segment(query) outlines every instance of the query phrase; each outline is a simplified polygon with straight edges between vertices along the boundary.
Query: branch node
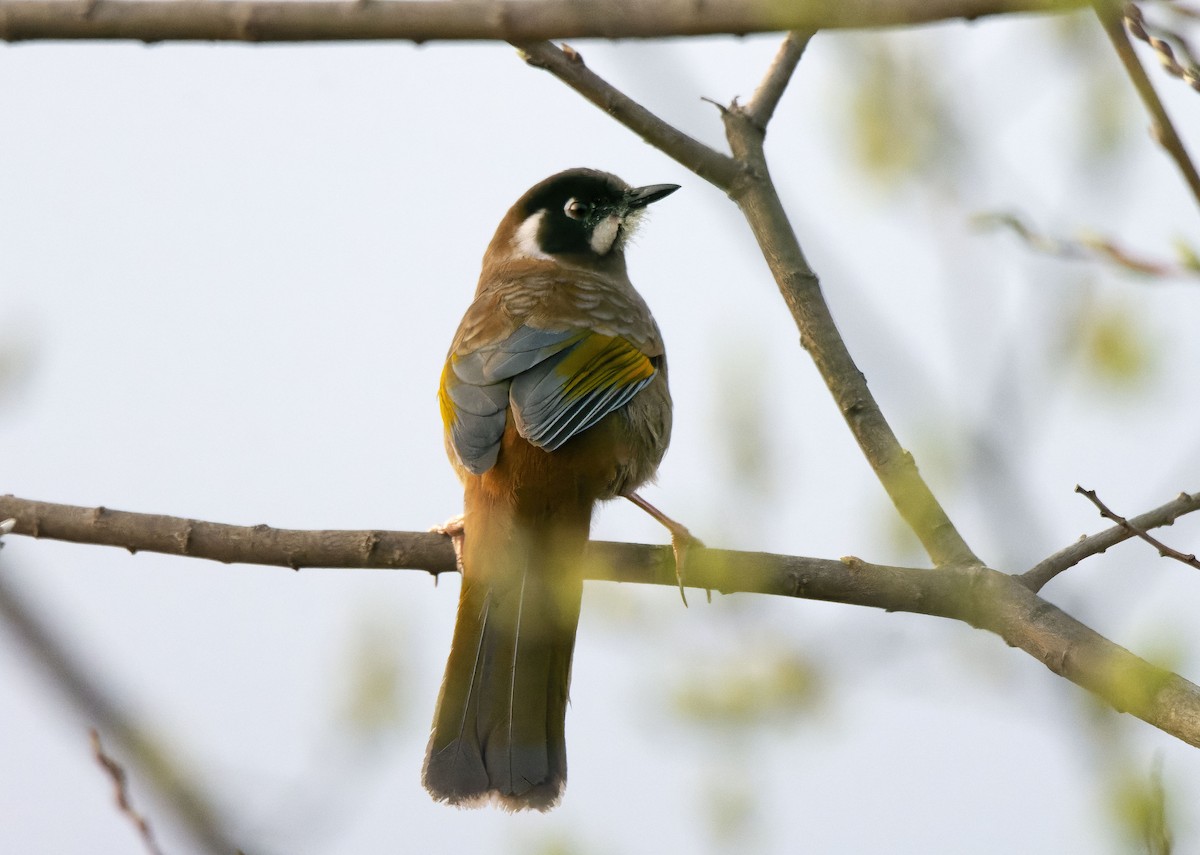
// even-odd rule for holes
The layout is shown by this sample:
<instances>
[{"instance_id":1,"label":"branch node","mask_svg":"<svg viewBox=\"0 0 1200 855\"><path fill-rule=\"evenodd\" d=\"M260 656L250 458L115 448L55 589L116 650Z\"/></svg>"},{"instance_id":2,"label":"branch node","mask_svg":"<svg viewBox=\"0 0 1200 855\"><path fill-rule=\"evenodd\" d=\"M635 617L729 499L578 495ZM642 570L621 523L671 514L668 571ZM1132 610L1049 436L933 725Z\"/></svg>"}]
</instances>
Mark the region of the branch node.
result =
<instances>
[{"instance_id":1,"label":"branch node","mask_svg":"<svg viewBox=\"0 0 1200 855\"><path fill-rule=\"evenodd\" d=\"M570 45L563 43L560 48L566 59L573 64L580 66L586 66L582 55Z\"/></svg>"},{"instance_id":2,"label":"branch node","mask_svg":"<svg viewBox=\"0 0 1200 855\"><path fill-rule=\"evenodd\" d=\"M373 558L376 550L381 540L381 533L377 530L373 530L367 534L363 541L362 550L364 563L369 563Z\"/></svg>"},{"instance_id":3,"label":"branch node","mask_svg":"<svg viewBox=\"0 0 1200 855\"><path fill-rule=\"evenodd\" d=\"M190 551L194 528L194 524L190 519L179 533L177 534L176 539L179 544L182 555L188 555Z\"/></svg>"},{"instance_id":4,"label":"branch node","mask_svg":"<svg viewBox=\"0 0 1200 855\"><path fill-rule=\"evenodd\" d=\"M735 97L730 108L728 108L714 99L704 96L700 96L700 100L715 106L723 117L729 113L731 108L737 108L737 98Z\"/></svg>"}]
</instances>

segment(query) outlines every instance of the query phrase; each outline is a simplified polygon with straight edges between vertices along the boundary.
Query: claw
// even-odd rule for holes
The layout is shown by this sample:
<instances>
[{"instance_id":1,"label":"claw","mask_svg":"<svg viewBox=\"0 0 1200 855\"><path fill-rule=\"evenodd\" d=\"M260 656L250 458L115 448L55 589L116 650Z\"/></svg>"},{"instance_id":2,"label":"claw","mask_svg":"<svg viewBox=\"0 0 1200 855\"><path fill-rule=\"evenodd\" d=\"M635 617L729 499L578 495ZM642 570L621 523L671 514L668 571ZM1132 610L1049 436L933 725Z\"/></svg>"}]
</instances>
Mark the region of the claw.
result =
<instances>
[{"instance_id":1,"label":"claw","mask_svg":"<svg viewBox=\"0 0 1200 855\"><path fill-rule=\"evenodd\" d=\"M624 496L651 516L670 531L675 562L676 576L681 598L686 608L688 604L685 591L686 572L685 567L688 552L691 547L703 548L704 544L689 531L685 526L669 517L636 493L629 493Z\"/></svg>"},{"instance_id":2,"label":"claw","mask_svg":"<svg viewBox=\"0 0 1200 855\"><path fill-rule=\"evenodd\" d=\"M429 531L434 533L441 534L450 538L454 550L456 561L456 566L460 573L463 571L463 551L465 536L464 515L460 514L448 519L442 524L431 527Z\"/></svg>"}]
</instances>

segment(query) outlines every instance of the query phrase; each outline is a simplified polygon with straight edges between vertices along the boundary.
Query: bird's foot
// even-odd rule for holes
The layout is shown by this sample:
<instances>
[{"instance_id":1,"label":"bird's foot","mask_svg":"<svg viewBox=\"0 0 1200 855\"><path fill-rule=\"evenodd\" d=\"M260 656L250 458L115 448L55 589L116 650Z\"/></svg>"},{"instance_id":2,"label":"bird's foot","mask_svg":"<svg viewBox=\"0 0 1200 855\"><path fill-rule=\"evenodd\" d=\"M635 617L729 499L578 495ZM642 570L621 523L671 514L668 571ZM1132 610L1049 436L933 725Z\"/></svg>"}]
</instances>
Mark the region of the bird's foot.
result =
<instances>
[{"instance_id":1,"label":"bird's foot","mask_svg":"<svg viewBox=\"0 0 1200 855\"><path fill-rule=\"evenodd\" d=\"M464 515L460 514L447 520L442 524L431 527L429 531L434 533L441 534L450 538L455 553L456 565L460 573L463 571L463 551L465 535Z\"/></svg>"},{"instance_id":2,"label":"bird's foot","mask_svg":"<svg viewBox=\"0 0 1200 855\"><path fill-rule=\"evenodd\" d=\"M669 517L636 493L629 493L624 496L649 514L667 529L671 536L672 546L675 562L676 577L682 601L687 606L685 587L686 576L685 567L689 550L694 547L703 548L704 544L689 531L687 527Z\"/></svg>"}]
</instances>

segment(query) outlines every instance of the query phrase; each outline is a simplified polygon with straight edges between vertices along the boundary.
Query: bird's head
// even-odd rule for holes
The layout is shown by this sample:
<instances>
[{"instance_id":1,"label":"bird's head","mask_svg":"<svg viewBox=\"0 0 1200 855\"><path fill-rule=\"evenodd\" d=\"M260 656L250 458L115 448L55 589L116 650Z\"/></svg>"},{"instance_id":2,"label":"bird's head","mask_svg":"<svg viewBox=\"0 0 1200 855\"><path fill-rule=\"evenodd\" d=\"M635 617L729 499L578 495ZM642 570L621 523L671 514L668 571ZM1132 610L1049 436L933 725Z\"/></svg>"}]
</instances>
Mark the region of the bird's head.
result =
<instances>
[{"instance_id":1,"label":"bird's head","mask_svg":"<svg viewBox=\"0 0 1200 855\"><path fill-rule=\"evenodd\" d=\"M534 186L519 199L501 223L488 251L491 258L528 259L590 265L600 264L609 259L618 260L628 239L648 205L674 192L680 185L666 184L632 187L613 175L592 169L576 168L553 175Z\"/></svg>"}]
</instances>

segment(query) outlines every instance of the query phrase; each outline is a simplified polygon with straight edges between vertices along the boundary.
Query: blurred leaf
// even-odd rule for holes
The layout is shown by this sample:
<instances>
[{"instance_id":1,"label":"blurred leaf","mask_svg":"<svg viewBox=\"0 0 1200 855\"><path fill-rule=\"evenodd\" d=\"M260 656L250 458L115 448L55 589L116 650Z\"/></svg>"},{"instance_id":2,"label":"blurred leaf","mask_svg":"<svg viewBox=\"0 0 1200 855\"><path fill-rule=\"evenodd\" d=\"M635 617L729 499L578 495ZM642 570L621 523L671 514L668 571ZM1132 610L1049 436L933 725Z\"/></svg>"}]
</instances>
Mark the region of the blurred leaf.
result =
<instances>
[{"instance_id":1,"label":"blurred leaf","mask_svg":"<svg viewBox=\"0 0 1200 855\"><path fill-rule=\"evenodd\" d=\"M588 850L569 836L560 831L550 831L534 841L525 840L512 847L513 851L522 853L522 855L578 855Z\"/></svg>"},{"instance_id":2,"label":"blurred leaf","mask_svg":"<svg viewBox=\"0 0 1200 855\"><path fill-rule=\"evenodd\" d=\"M404 648L392 624L374 616L361 620L345 663L346 685L343 701L342 717L354 732L363 736L372 736L378 733L391 731L402 718L403 710L401 686L404 669L397 652Z\"/></svg>"},{"instance_id":3,"label":"blurred leaf","mask_svg":"<svg viewBox=\"0 0 1200 855\"><path fill-rule=\"evenodd\" d=\"M1079 128L1080 145L1084 155L1093 158L1108 158L1120 153L1133 138L1133 129L1140 126L1134 119L1136 106L1119 64L1114 60L1111 47L1091 14L1058 15L1048 23L1059 57L1064 60L1063 67L1078 75L1082 93L1078 100L1079 121L1073 124Z\"/></svg>"},{"instance_id":4,"label":"blurred leaf","mask_svg":"<svg viewBox=\"0 0 1200 855\"><path fill-rule=\"evenodd\" d=\"M744 728L751 725L794 720L798 713L809 711L816 705L820 695L820 679L810 662L789 649L769 648L761 646L743 649L724 661L710 662L707 668L690 671L688 680L674 690L674 703L683 715L700 724L708 726Z\"/></svg>"},{"instance_id":5,"label":"blurred leaf","mask_svg":"<svg viewBox=\"0 0 1200 855\"><path fill-rule=\"evenodd\" d=\"M750 336L739 336L734 346L715 349L717 363L713 370L721 391L713 399L718 407L712 420L720 432L721 447L727 450L726 461L731 470L732 480L761 494L768 494L773 486L775 470L771 462L772 448L768 429L770 408L766 405L769 379L765 368L769 363L760 340Z\"/></svg>"},{"instance_id":6,"label":"blurred leaf","mask_svg":"<svg viewBox=\"0 0 1200 855\"><path fill-rule=\"evenodd\" d=\"M1086 366L1096 379L1114 385L1133 386L1147 379L1156 364L1156 348L1136 308L1123 303L1100 305L1084 305L1068 335L1069 342L1082 351Z\"/></svg>"},{"instance_id":7,"label":"blurred leaf","mask_svg":"<svg viewBox=\"0 0 1200 855\"><path fill-rule=\"evenodd\" d=\"M27 331L18 330L13 331L6 327L0 329L0 412L10 407L34 373L36 349L34 340Z\"/></svg>"},{"instance_id":8,"label":"blurred leaf","mask_svg":"<svg viewBox=\"0 0 1200 855\"><path fill-rule=\"evenodd\" d=\"M709 788L704 800L705 808L704 814L709 824L713 837L720 843L737 845L742 852L748 839L758 825L757 808L761 797L752 790L752 782L743 767L735 769L724 771L714 768L707 781Z\"/></svg>"},{"instance_id":9,"label":"blurred leaf","mask_svg":"<svg viewBox=\"0 0 1200 855\"><path fill-rule=\"evenodd\" d=\"M1115 819L1126 835L1139 843L1146 855L1169 855L1173 850L1173 839L1167 818L1167 797L1162 778L1162 766L1160 758L1153 765L1148 774L1143 774L1138 769L1127 768L1118 778L1113 789L1111 808Z\"/></svg>"},{"instance_id":10,"label":"blurred leaf","mask_svg":"<svg viewBox=\"0 0 1200 855\"><path fill-rule=\"evenodd\" d=\"M1174 248L1177 261L1181 267L1189 271L1200 272L1200 256L1194 247L1182 238L1176 238L1173 243Z\"/></svg>"},{"instance_id":11,"label":"blurred leaf","mask_svg":"<svg viewBox=\"0 0 1200 855\"><path fill-rule=\"evenodd\" d=\"M960 168L961 134L954 117L955 107L937 84L939 76L928 55L906 47L908 43L878 35L848 40L853 49L847 76L853 87L848 100L852 149L865 170L883 184L894 184L939 172L946 178Z\"/></svg>"},{"instance_id":12,"label":"blurred leaf","mask_svg":"<svg viewBox=\"0 0 1200 855\"><path fill-rule=\"evenodd\" d=\"M1131 120L1130 101L1122 87L1123 81L1113 70L1097 70L1097 74L1086 76L1085 92L1080 105L1080 110L1083 116L1079 126L1086 154L1096 157L1109 157L1119 154L1131 138L1131 129L1138 124Z\"/></svg>"}]
</instances>

